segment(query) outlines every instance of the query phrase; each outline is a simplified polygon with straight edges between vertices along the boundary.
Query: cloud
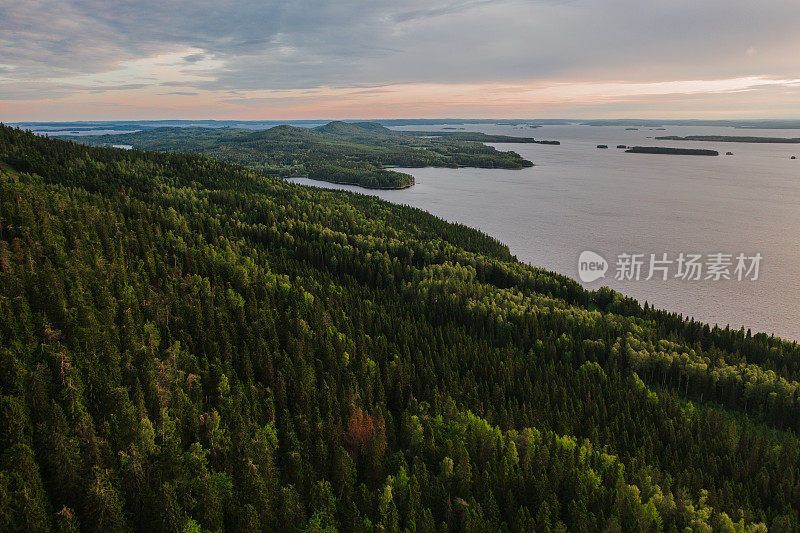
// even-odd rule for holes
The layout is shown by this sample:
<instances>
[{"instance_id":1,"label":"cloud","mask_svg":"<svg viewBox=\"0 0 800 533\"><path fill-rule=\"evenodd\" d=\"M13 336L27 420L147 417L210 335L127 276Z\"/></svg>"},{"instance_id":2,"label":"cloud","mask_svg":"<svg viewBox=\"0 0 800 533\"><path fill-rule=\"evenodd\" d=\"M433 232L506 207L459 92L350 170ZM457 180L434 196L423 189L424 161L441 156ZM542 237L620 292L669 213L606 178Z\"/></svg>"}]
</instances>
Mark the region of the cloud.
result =
<instances>
[{"instance_id":1,"label":"cloud","mask_svg":"<svg viewBox=\"0 0 800 533\"><path fill-rule=\"evenodd\" d=\"M446 15L462 12L476 6L491 4L495 0L480 0L478 1L455 2L447 4L408 11L398 13L391 16L391 21L398 23L405 23Z\"/></svg>"},{"instance_id":2,"label":"cloud","mask_svg":"<svg viewBox=\"0 0 800 533\"><path fill-rule=\"evenodd\" d=\"M149 85L142 83L127 83L129 84L111 85L104 85L87 89L93 92L120 91L127 91L139 89L147 87Z\"/></svg>"},{"instance_id":3,"label":"cloud","mask_svg":"<svg viewBox=\"0 0 800 533\"><path fill-rule=\"evenodd\" d=\"M379 86L401 87L407 84L483 84L539 81L581 83L649 83L682 80L724 80L760 76L766 79L791 79L800 69L800 34L794 26L800 15L800 1L773 0L769 2L614 0L595 2L588 0L474 0L470 1L430 0L347 2L332 0L124 0L116 3L103 0L0 0L0 100L63 98L83 92L93 94L158 91L158 87L175 87L174 93L214 93L218 99L258 91L295 91L324 87L369 89Z\"/></svg>"},{"instance_id":4,"label":"cloud","mask_svg":"<svg viewBox=\"0 0 800 533\"><path fill-rule=\"evenodd\" d=\"M184 57L183 60L188 63L195 63L204 59L207 57L206 54L202 53L198 53L194 54L191 54Z\"/></svg>"}]
</instances>

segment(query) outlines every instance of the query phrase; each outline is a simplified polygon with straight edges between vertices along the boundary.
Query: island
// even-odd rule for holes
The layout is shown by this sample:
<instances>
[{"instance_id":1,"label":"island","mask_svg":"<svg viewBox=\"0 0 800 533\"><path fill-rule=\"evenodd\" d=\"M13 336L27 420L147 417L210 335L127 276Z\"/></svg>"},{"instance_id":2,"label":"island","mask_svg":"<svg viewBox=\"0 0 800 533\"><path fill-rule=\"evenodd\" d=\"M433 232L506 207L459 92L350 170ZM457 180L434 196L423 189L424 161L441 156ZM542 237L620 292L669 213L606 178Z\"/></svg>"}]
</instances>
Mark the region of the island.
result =
<instances>
[{"instance_id":1,"label":"island","mask_svg":"<svg viewBox=\"0 0 800 533\"><path fill-rule=\"evenodd\" d=\"M719 152L714 150L681 148L659 147L647 147L635 146L626 150L626 153L658 154L677 155L690 155L713 156L718 156Z\"/></svg>"},{"instance_id":2,"label":"island","mask_svg":"<svg viewBox=\"0 0 800 533\"><path fill-rule=\"evenodd\" d=\"M79 143L107 147L123 145L142 150L189 153L195 153L282 177L304 177L334 183L355 185L375 189L400 189L414 185L414 178L410 174L388 169L392 167L467 167L509 169L520 169L533 166L532 162L511 151L502 151L483 143L555 143L559 141L538 141L532 138L467 132L408 132L392 130L374 122L354 123L336 121L314 128L281 125L258 131L237 128L179 127L161 127L132 133L65 138Z\"/></svg>"},{"instance_id":3,"label":"island","mask_svg":"<svg viewBox=\"0 0 800 533\"><path fill-rule=\"evenodd\" d=\"M430 138L437 138L455 141L466 141L486 143L508 143L529 144L560 145L560 141L554 140L538 140L532 137L521 137L515 136L487 134L480 132L473 132L459 131L455 132L421 131L403 131L398 133L419 137Z\"/></svg>"},{"instance_id":4,"label":"island","mask_svg":"<svg viewBox=\"0 0 800 533\"><path fill-rule=\"evenodd\" d=\"M664 136L656 137L656 139L661 140L692 141L730 142L744 143L795 144L800 144L800 138L761 137L753 136L726 136L704 135L696 135L694 136Z\"/></svg>"}]
</instances>

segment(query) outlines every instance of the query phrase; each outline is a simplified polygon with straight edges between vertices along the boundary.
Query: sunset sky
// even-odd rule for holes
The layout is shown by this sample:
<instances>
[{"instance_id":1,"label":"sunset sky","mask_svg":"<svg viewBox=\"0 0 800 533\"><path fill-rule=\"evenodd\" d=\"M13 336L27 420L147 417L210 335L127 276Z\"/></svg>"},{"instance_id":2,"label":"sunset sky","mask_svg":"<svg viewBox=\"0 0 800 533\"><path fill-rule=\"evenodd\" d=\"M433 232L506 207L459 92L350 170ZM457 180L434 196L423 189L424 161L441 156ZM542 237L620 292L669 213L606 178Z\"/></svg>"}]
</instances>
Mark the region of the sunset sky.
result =
<instances>
[{"instance_id":1,"label":"sunset sky","mask_svg":"<svg viewBox=\"0 0 800 533\"><path fill-rule=\"evenodd\" d=\"M783 118L800 118L800 3L796 0L674 0L541 1L505 0L448 2L426 1L193 1L0 0L0 121L170 119L274 119L436 117L500 117Z\"/></svg>"}]
</instances>

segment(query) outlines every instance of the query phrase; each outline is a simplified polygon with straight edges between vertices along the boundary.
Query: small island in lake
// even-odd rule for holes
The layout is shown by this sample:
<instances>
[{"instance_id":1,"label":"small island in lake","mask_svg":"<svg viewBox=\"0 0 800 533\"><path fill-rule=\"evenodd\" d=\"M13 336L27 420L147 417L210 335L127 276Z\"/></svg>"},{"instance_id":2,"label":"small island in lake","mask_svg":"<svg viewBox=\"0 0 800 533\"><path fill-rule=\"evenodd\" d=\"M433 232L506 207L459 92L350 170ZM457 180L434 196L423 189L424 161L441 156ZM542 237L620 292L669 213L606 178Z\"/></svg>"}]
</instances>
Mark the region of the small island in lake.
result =
<instances>
[{"instance_id":1,"label":"small island in lake","mask_svg":"<svg viewBox=\"0 0 800 533\"><path fill-rule=\"evenodd\" d=\"M659 147L647 147L635 146L626 150L626 153L662 154L675 155L691 155L714 156L718 156L720 153L714 150L696 149L681 148Z\"/></svg>"}]
</instances>

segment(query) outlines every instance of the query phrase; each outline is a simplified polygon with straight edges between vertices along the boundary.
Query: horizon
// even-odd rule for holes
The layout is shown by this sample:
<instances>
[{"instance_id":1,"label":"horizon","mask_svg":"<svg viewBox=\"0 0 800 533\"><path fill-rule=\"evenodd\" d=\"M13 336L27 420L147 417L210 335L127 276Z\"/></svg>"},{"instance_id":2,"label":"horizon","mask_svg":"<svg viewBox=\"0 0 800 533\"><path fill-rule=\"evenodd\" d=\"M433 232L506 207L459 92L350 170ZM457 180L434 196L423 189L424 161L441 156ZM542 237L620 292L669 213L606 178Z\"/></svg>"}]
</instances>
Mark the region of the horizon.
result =
<instances>
[{"instance_id":1,"label":"horizon","mask_svg":"<svg viewBox=\"0 0 800 533\"><path fill-rule=\"evenodd\" d=\"M245 119L227 118L126 118L108 119L8 120L0 120L5 125L28 124L90 124L107 123L186 122L224 123L228 122L243 123L270 123L281 124L285 123L372 122L379 123L399 122L420 123L424 121L432 125L451 123L460 123L464 124L488 122L496 120L503 120L519 122L562 121L566 123L586 123L599 121L638 122L659 123L696 122L700 125L715 123L770 123L797 122L800 129L800 117L770 117L766 116L705 118L691 117L646 117L642 116L628 117L613 116L605 117L575 117L555 116L551 117L541 116L533 117L511 116L441 117L419 116L407 117L322 117L300 118L296 117L278 118L249 118Z\"/></svg>"}]
</instances>

